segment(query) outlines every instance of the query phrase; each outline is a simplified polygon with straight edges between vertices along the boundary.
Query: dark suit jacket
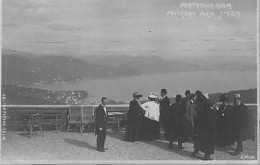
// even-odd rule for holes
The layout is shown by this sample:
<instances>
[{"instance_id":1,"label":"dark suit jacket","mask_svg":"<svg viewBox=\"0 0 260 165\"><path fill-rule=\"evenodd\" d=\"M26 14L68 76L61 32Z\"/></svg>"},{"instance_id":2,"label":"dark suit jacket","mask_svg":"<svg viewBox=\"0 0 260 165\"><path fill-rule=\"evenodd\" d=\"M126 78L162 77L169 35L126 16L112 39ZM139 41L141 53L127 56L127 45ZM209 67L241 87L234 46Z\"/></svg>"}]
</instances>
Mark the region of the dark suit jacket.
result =
<instances>
[{"instance_id":1,"label":"dark suit jacket","mask_svg":"<svg viewBox=\"0 0 260 165\"><path fill-rule=\"evenodd\" d=\"M170 101L168 97L166 95L160 102L160 113L163 117L164 116L166 115L166 117L170 108Z\"/></svg>"},{"instance_id":2,"label":"dark suit jacket","mask_svg":"<svg viewBox=\"0 0 260 165\"><path fill-rule=\"evenodd\" d=\"M238 137L243 140L246 140L250 138L249 135L250 135L249 133L250 127L249 129L250 114L248 108L242 103L238 106L234 106L234 121L235 139L238 139Z\"/></svg>"},{"instance_id":3,"label":"dark suit jacket","mask_svg":"<svg viewBox=\"0 0 260 165\"><path fill-rule=\"evenodd\" d=\"M108 117L108 113L106 112L105 114L105 111L102 105L99 105L96 109L95 126L96 124L96 133L97 135L97 130L98 132L99 128L102 128L102 130L106 130L106 126Z\"/></svg>"}]
</instances>

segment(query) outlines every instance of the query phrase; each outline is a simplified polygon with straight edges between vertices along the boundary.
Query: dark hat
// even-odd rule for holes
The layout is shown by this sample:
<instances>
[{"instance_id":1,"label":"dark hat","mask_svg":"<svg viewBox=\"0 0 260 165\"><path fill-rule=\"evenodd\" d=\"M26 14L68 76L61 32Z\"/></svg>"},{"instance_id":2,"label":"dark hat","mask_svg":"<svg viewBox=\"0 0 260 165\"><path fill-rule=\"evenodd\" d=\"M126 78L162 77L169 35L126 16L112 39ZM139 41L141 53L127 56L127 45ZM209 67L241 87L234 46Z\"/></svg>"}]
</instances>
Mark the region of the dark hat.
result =
<instances>
[{"instance_id":1,"label":"dark hat","mask_svg":"<svg viewBox=\"0 0 260 165\"><path fill-rule=\"evenodd\" d=\"M177 96L176 94L175 101L177 102L181 102L182 98L182 97L179 93Z\"/></svg>"},{"instance_id":2,"label":"dark hat","mask_svg":"<svg viewBox=\"0 0 260 165\"><path fill-rule=\"evenodd\" d=\"M168 93L166 89L161 89L161 93L167 94Z\"/></svg>"},{"instance_id":3,"label":"dark hat","mask_svg":"<svg viewBox=\"0 0 260 165\"><path fill-rule=\"evenodd\" d=\"M222 94L221 96L220 94L220 99L218 99L222 102L228 101L229 99L229 95L227 94Z\"/></svg>"},{"instance_id":4,"label":"dark hat","mask_svg":"<svg viewBox=\"0 0 260 165\"><path fill-rule=\"evenodd\" d=\"M198 90L194 93L197 95L202 95L202 92Z\"/></svg>"},{"instance_id":5,"label":"dark hat","mask_svg":"<svg viewBox=\"0 0 260 165\"><path fill-rule=\"evenodd\" d=\"M191 96L190 97L191 99L195 97L197 95L193 93L189 95Z\"/></svg>"},{"instance_id":6,"label":"dark hat","mask_svg":"<svg viewBox=\"0 0 260 165\"><path fill-rule=\"evenodd\" d=\"M133 95L133 97L137 98L138 97L143 97L141 96L143 95L138 92L134 92Z\"/></svg>"},{"instance_id":7,"label":"dark hat","mask_svg":"<svg viewBox=\"0 0 260 165\"><path fill-rule=\"evenodd\" d=\"M190 90L186 90L185 93L186 96L190 94Z\"/></svg>"},{"instance_id":8,"label":"dark hat","mask_svg":"<svg viewBox=\"0 0 260 165\"><path fill-rule=\"evenodd\" d=\"M239 95L241 94L234 94L234 99L240 99L243 98Z\"/></svg>"},{"instance_id":9,"label":"dark hat","mask_svg":"<svg viewBox=\"0 0 260 165\"><path fill-rule=\"evenodd\" d=\"M103 100L107 100L107 98L108 97L104 96L100 99Z\"/></svg>"}]
</instances>

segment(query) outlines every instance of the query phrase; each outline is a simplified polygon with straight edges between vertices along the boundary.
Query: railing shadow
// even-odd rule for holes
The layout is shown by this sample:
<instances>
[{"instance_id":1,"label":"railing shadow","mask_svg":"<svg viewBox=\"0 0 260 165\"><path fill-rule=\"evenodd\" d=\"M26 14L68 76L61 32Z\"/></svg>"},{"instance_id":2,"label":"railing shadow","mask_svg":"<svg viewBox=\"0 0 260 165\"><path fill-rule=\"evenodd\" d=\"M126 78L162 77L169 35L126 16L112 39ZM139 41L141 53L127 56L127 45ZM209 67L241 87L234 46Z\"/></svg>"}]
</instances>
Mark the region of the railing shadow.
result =
<instances>
[{"instance_id":1,"label":"railing shadow","mask_svg":"<svg viewBox=\"0 0 260 165\"><path fill-rule=\"evenodd\" d=\"M96 147L89 144L85 142L73 139L64 138L63 140L67 143L73 145L77 146L78 147L83 147L87 148L91 150L96 150Z\"/></svg>"},{"instance_id":2,"label":"railing shadow","mask_svg":"<svg viewBox=\"0 0 260 165\"><path fill-rule=\"evenodd\" d=\"M235 152L235 148L230 146L224 146L217 143L215 145L215 150L222 152L228 153L229 154L233 154Z\"/></svg>"}]
</instances>

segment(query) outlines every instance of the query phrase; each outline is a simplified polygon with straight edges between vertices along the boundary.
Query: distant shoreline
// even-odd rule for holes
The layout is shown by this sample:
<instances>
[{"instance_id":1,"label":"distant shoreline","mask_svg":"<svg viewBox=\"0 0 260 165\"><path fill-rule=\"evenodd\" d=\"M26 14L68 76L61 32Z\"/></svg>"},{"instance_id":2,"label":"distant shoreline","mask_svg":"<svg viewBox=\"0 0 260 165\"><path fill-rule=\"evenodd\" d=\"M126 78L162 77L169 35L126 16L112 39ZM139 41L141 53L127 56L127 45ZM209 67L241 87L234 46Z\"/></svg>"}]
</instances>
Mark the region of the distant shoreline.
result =
<instances>
[{"instance_id":1,"label":"distant shoreline","mask_svg":"<svg viewBox=\"0 0 260 165\"><path fill-rule=\"evenodd\" d=\"M188 89L194 92L197 90L208 93L222 93L234 90L248 89L257 87L257 78L256 71L247 71L243 72L237 71L196 71L194 72L189 72L162 74L149 75L145 75L129 77L113 78L115 79L107 78L81 81L73 83L52 84L30 85L21 85L25 87L43 89L55 91L68 90L72 91L75 90L82 90L87 91L89 95L88 99L91 103L92 100L96 102L102 95L106 95L109 98L116 100L128 101L132 99L131 95L135 91L140 91L143 95L143 99L146 99L149 92L155 92L159 93L161 88L165 88L169 91L168 95L172 97L178 94L184 95L185 90Z\"/></svg>"}]
</instances>

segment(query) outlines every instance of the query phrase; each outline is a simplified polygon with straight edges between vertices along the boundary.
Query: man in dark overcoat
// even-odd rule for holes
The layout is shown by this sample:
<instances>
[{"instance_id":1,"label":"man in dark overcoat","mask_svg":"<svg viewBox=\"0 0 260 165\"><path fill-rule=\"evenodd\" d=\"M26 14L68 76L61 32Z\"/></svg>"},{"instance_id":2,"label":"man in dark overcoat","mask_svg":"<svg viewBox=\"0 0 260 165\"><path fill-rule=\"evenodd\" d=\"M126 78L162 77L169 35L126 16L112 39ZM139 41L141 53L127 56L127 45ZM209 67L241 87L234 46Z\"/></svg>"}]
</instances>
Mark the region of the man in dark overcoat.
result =
<instances>
[{"instance_id":1,"label":"man in dark overcoat","mask_svg":"<svg viewBox=\"0 0 260 165\"><path fill-rule=\"evenodd\" d=\"M96 130L95 133L97 136L97 151L104 152L105 152L106 148L104 148L105 141L106 137L106 128L108 116L108 113L106 107L107 98L102 96L101 103L96 109L95 114L96 112L95 121L95 126Z\"/></svg>"},{"instance_id":2,"label":"man in dark overcoat","mask_svg":"<svg viewBox=\"0 0 260 165\"><path fill-rule=\"evenodd\" d=\"M197 115L197 121L196 136L193 148L194 148L193 156L197 155L199 151L201 151L205 153L204 158L204 160L211 160L210 155L215 153L214 152L215 142L216 122L217 118L216 117L216 112L213 108L208 98L204 97L202 93L198 93L196 101Z\"/></svg>"},{"instance_id":3,"label":"man in dark overcoat","mask_svg":"<svg viewBox=\"0 0 260 165\"><path fill-rule=\"evenodd\" d=\"M220 97L220 101L223 103L219 106L219 110L217 112L217 140L220 144L225 146L227 145L231 145L233 140L232 135L233 137L233 108L228 102L229 98L228 94L222 94Z\"/></svg>"},{"instance_id":4,"label":"man in dark overcoat","mask_svg":"<svg viewBox=\"0 0 260 165\"><path fill-rule=\"evenodd\" d=\"M236 148L234 155L238 155L239 153L243 151L243 141L250 139L250 133L247 131L249 130L250 116L247 106L242 103L240 94L235 94L234 97L234 138L237 143Z\"/></svg>"},{"instance_id":5,"label":"man in dark overcoat","mask_svg":"<svg viewBox=\"0 0 260 165\"><path fill-rule=\"evenodd\" d=\"M165 140L169 140L169 121L173 119L171 119L169 113L170 107L170 101L167 95L167 93L168 93L166 89L161 89L161 96L163 98L159 100L160 106L160 121L162 128L163 126L164 132L164 136Z\"/></svg>"},{"instance_id":6,"label":"man in dark overcoat","mask_svg":"<svg viewBox=\"0 0 260 165\"><path fill-rule=\"evenodd\" d=\"M182 102L182 98L181 95L176 95L175 100L176 101L175 103L171 105L171 110L173 114L173 120L171 120L169 127L170 128L169 139L169 148L172 148L172 143L173 141L177 141L178 143L178 149L184 149L183 145L181 144L188 141L188 124L186 120L186 114L185 109Z\"/></svg>"},{"instance_id":7,"label":"man in dark overcoat","mask_svg":"<svg viewBox=\"0 0 260 165\"><path fill-rule=\"evenodd\" d=\"M140 141L142 140L143 124L144 115L144 111L141 106L140 99L142 96L143 95L138 92L134 92L133 95L133 99L131 102L130 100L129 109L127 113L127 121L126 130L124 138L125 141L133 142L136 141Z\"/></svg>"}]
</instances>

